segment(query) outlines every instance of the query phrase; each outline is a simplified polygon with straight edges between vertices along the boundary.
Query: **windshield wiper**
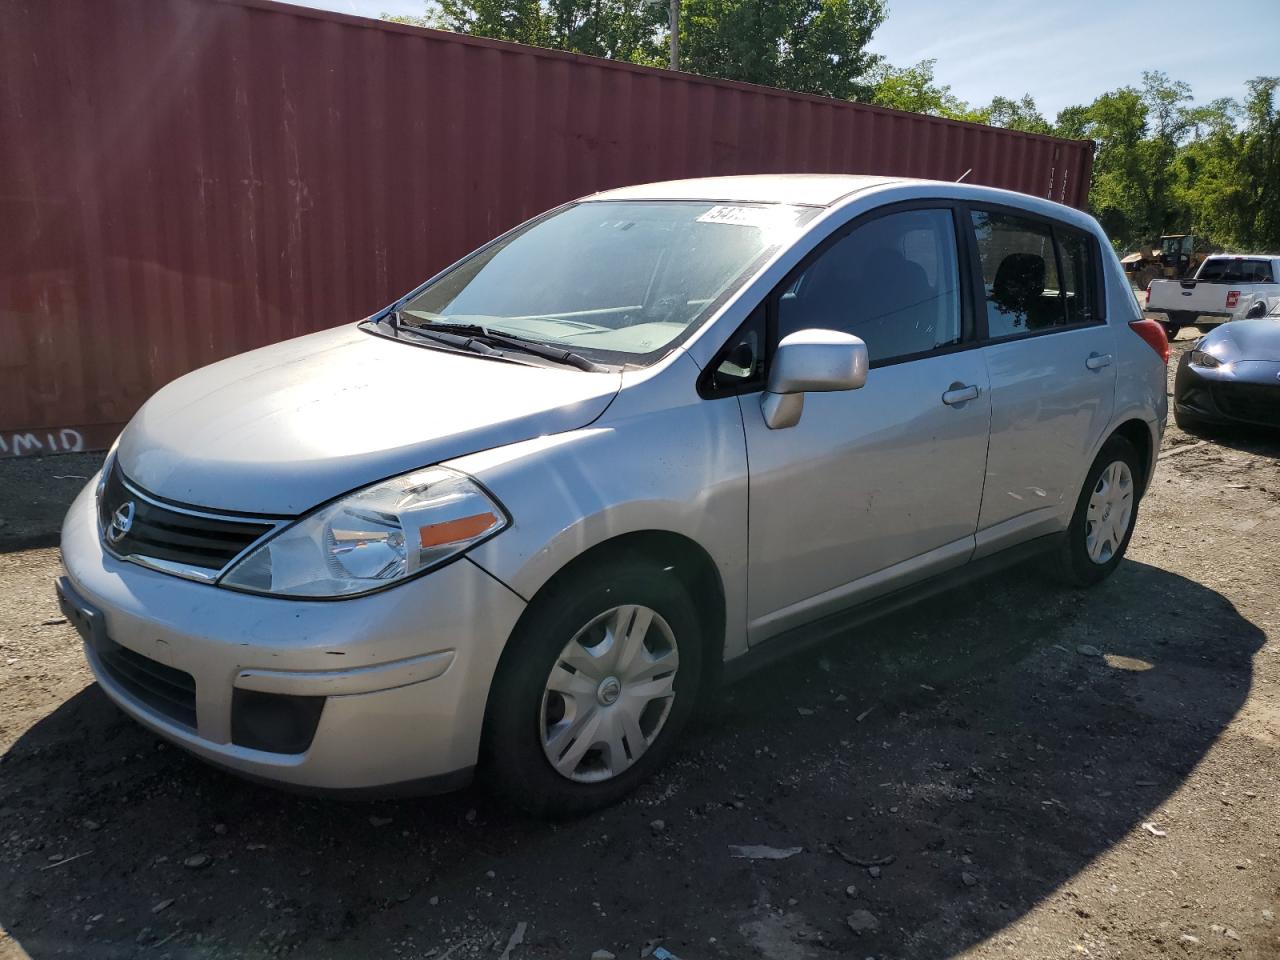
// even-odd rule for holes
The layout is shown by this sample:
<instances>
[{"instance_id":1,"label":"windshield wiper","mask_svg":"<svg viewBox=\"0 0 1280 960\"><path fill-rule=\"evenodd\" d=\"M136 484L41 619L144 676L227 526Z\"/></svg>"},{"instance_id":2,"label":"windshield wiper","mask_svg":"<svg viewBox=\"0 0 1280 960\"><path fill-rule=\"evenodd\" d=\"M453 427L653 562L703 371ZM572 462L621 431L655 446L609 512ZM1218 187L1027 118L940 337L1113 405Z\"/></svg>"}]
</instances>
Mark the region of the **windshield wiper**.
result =
<instances>
[{"instance_id":1,"label":"windshield wiper","mask_svg":"<svg viewBox=\"0 0 1280 960\"><path fill-rule=\"evenodd\" d=\"M491 349L496 345L547 359L589 372L605 372L607 368L582 355L539 341L512 334L495 332L480 324L422 321L407 322L400 311L392 311L389 315L394 329L415 332L457 347L488 355L503 356L502 351Z\"/></svg>"}]
</instances>

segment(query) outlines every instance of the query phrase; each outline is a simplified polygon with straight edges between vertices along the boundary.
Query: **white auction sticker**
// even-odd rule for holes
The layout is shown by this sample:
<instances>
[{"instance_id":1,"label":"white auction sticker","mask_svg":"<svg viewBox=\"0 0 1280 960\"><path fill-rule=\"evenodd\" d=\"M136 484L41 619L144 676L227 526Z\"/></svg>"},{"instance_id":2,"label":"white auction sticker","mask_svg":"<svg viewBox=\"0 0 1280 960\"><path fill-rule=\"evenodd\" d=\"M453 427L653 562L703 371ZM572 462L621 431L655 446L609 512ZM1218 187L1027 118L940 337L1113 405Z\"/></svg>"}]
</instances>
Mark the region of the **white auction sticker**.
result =
<instances>
[{"instance_id":1,"label":"white auction sticker","mask_svg":"<svg viewBox=\"0 0 1280 960\"><path fill-rule=\"evenodd\" d=\"M776 228L790 226L795 222L796 212L788 208L722 205L717 205L696 218L697 222L726 224L762 228Z\"/></svg>"}]
</instances>

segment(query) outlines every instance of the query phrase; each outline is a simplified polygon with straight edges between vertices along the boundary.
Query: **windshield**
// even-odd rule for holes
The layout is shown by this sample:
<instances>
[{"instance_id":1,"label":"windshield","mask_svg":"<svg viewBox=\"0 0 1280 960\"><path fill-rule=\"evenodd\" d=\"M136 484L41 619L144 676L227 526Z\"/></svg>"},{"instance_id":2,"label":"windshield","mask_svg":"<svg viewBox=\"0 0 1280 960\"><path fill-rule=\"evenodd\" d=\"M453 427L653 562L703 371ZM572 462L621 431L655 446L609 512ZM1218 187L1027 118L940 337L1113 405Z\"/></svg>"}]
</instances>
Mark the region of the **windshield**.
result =
<instances>
[{"instance_id":1,"label":"windshield","mask_svg":"<svg viewBox=\"0 0 1280 960\"><path fill-rule=\"evenodd\" d=\"M694 202L588 201L564 208L496 242L452 269L398 307L403 323L479 325L492 332L536 340L608 362L645 363L657 358L691 331L817 210L790 206Z\"/></svg>"}]
</instances>

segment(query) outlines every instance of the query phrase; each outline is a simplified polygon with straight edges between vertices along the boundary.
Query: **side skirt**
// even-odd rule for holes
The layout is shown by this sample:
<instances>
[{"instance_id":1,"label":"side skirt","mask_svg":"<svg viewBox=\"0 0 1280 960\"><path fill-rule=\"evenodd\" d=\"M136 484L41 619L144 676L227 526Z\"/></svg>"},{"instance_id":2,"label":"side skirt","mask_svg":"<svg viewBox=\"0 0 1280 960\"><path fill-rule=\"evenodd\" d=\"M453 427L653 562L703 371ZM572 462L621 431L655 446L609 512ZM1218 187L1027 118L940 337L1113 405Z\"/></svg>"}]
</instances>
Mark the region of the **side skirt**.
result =
<instances>
[{"instance_id":1,"label":"side skirt","mask_svg":"<svg viewBox=\"0 0 1280 960\"><path fill-rule=\"evenodd\" d=\"M819 644L853 628L896 612L919 601L951 590L1055 549L1062 543L1067 533L1059 532L1020 543L929 579L774 636L723 665L723 684L732 683L797 652Z\"/></svg>"}]
</instances>

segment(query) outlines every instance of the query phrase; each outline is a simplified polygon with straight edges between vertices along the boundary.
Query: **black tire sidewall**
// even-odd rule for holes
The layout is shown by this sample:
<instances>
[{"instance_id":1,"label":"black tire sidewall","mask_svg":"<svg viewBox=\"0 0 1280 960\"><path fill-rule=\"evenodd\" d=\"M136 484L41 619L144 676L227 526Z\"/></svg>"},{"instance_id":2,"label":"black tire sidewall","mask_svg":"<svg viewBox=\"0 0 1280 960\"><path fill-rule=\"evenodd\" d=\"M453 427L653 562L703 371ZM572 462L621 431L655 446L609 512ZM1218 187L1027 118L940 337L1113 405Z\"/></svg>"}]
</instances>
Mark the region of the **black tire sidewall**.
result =
<instances>
[{"instance_id":1,"label":"black tire sidewall","mask_svg":"<svg viewBox=\"0 0 1280 960\"><path fill-rule=\"evenodd\" d=\"M663 764L696 706L702 673L703 644L698 614L685 589L674 576L645 561L611 561L594 568L580 567L537 596L516 629L502 657L491 688L483 738L481 775L503 796L532 815L554 817L578 816L615 803L638 786ZM543 750L538 726L545 684L556 658L576 633L598 615L615 606L633 603L648 606L668 621L681 659L675 682L675 699L661 732L638 762L618 776L602 783L580 783L565 778L552 767Z\"/></svg>"},{"instance_id":2,"label":"black tire sidewall","mask_svg":"<svg viewBox=\"0 0 1280 960\"><path fill-rule=\"evenodd\" d=\"M1140 457L1132 444L1126 438L1115 436L1105 443L1091 466L1079 495L1063 547L1062 560L1063 572L1068 580L1082 586L1097 583L1109 576L1123 559L1135 528L1140 504L1142 481ZM1118 460L1124 461L1129 468L1134 482L1134 501L1128 528L1120 545L1106 563L1099 564L1090 559L1086 541L1088 503L1101 474L1110 464Z\"/></svg>"}]
</instances>

